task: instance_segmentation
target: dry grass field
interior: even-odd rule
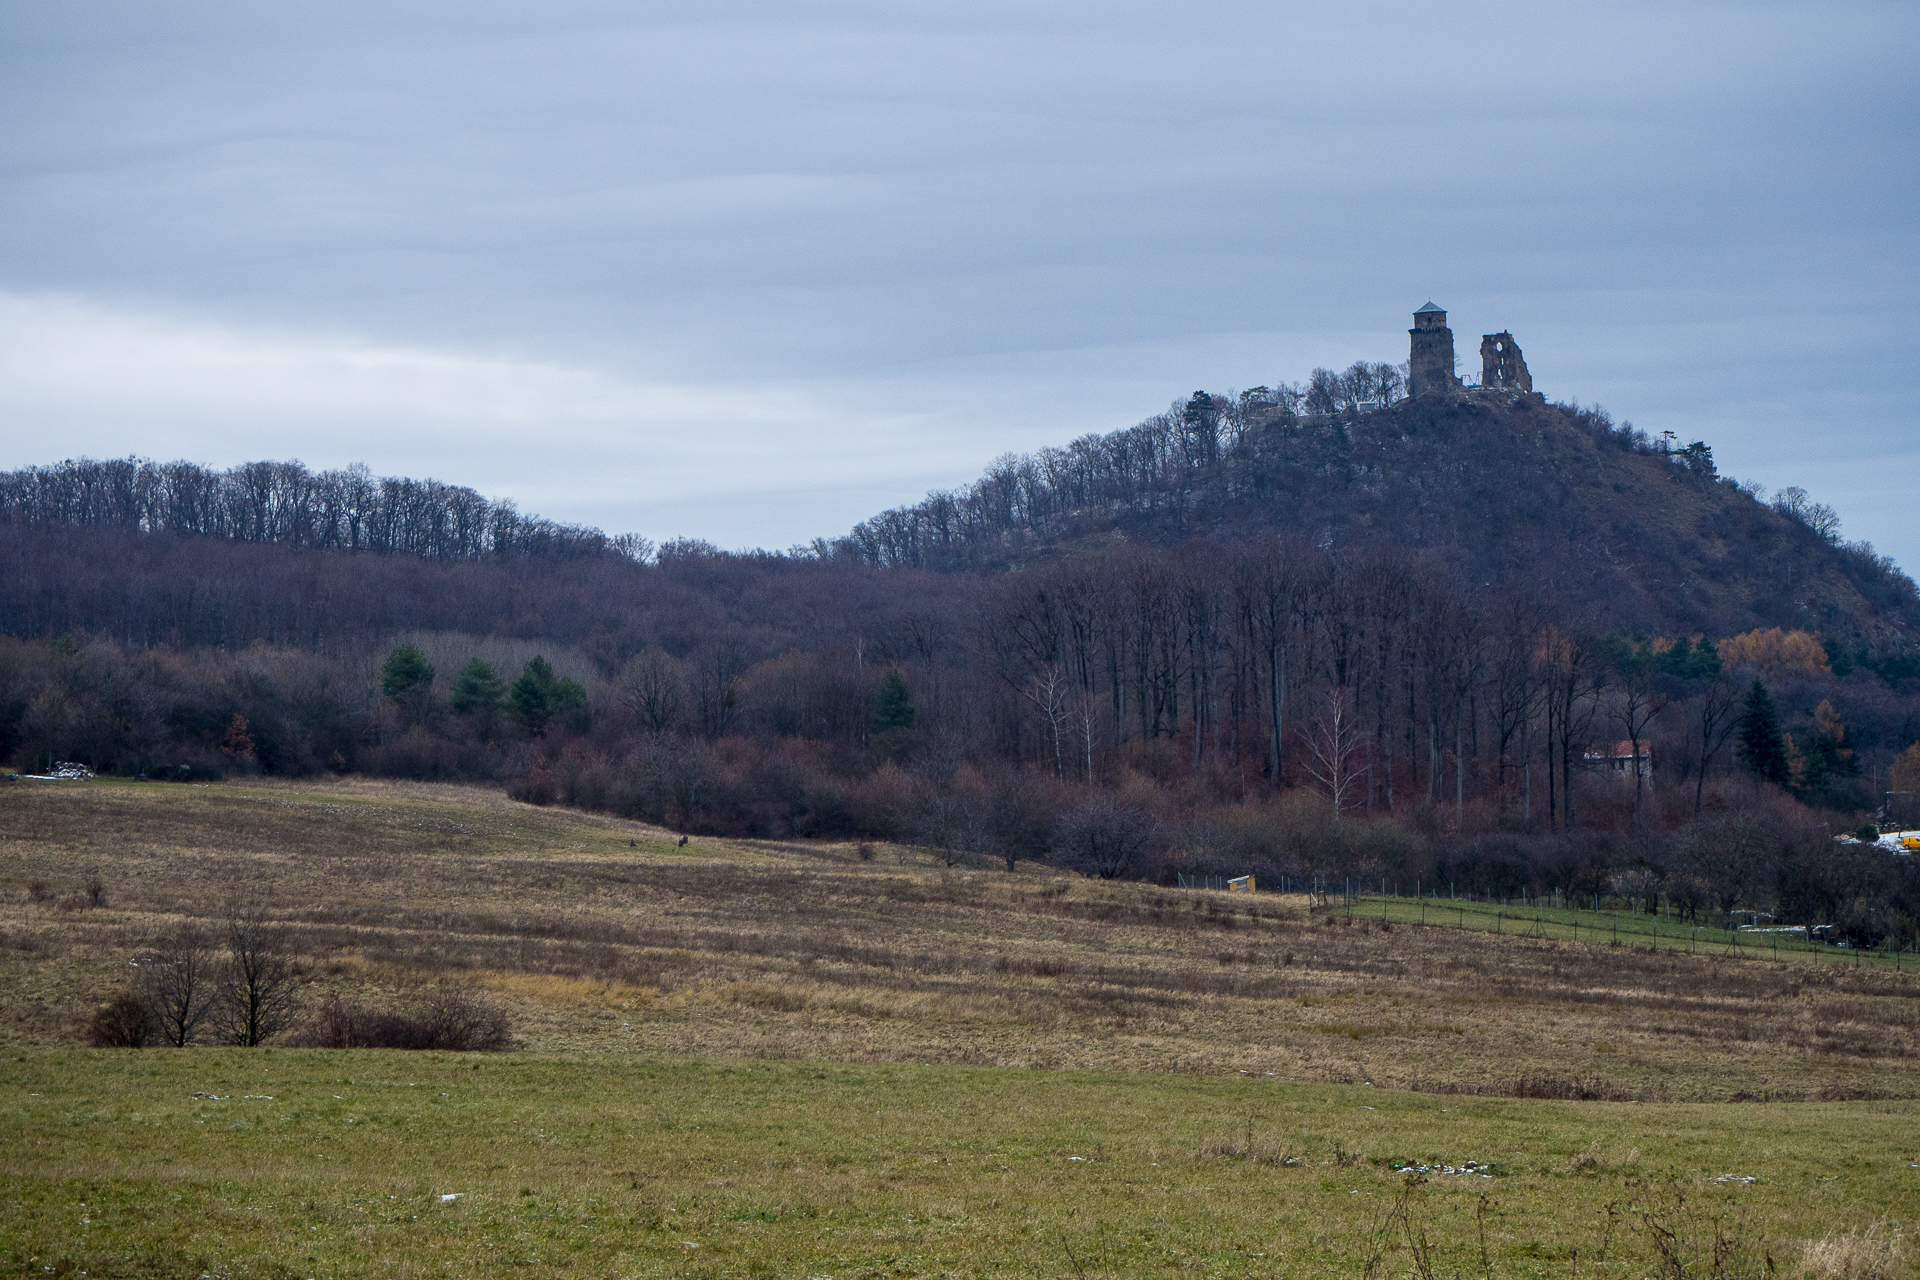
[[[342,781],[185,786],[108,781],[0,787],[0,1044],[78,1046],[88,1013],[117,987],[135,950],[187,920],[217,921],[237,900],[260,903],[285,926],[306,974],[309,1007],[333,993],[371,1004],[402,1002],[422,984],[454,979],[486,988],[507,1007],[528,1050],[1165,1072],[1406,1089],[1438,1094],[1667,1101],[1891,1099],[1920,1096],[1920,975],[1799,960],[1788,962],[1475,933],[1309,911],[1304,898],[1232,895],[1083,880],[1044,869],[940,868],[913,851],[830,844],[692,840],[611,818],[525,806],[476,788]],[[86,885],[97,878],[105,905],[89,905]]]
[[[1306,901],[1089,882],[1045,869],[943,868],[906,849],[692,840],[609,818],[524,806],[480,790],[349,781],[193,787],[108,781],[0,787],[0,1274],[312,1280],[328,1277],[1048,1277],[1751,1277],[1912,1278],[1920,1187],[1920,978],[1908,971],[1506,936],[1309,910]],[[441,982],[481,988],[511,1014],[524,1050],[494,1055],[285,1048],[80,1049],[89,1012],[119,986],[136,951],[188,923],[215,925],[243,902],[283,925],[311,1010],[331,996],[397,1008]]]

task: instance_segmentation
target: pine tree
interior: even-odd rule
[[[405,701],[419,690],[430,687],[436,673],[419,648],[409,644],[402,644],[390,653],[382,668],[382,688],[385,696],[396,701]]]
[[[537,734],[543,731],[553,714],[552,695],[556,680],[551,667],[542,656],[535,656],[524,665],[521,674],[512,687],[510,697],[515,717],[527,732]]]
[[[889,669],[881,682],[871,725],[876,732],[911,729],[915,720],[915,711],[909,690],[897,669]]]
[[[541,734],[552,719],[583,707],[586,703],[586,692],[576,681],[566,677],[557,677],[544,657],[536,656],[525,664],[522,674],[512,687],[510,697],[514,715],[529,733]]]
[[[458,714],[488,717],[497,712],[505,698],[506,688],[490,663],[476,657],[462,669],[456,681],[451,698],[453,708]]]
[[[1763,683],[1756,677],[1745,699],[1737,730],[1739,757],[1745,766],[1764,780],[1784,786],[1791,780],[1791,769],[1786,745],[1772,700]]]
[[[418,648],[409,643],[394,648],[383,665],[381,675],[382,690],[387,698],[393,701],[407,719],[423,725],[428,718],[433,705],[432,692],[435,670]]]

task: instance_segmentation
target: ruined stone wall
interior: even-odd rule
[[[1483,368],[1481,383],[1483,388],[1498,388],[1528,392],[1533,391],[1530,375],[1520,349],[1510,332],[1503,332],[1484,336],[1481,349]]]

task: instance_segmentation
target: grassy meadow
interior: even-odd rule
[[[1675,915],[1545,905],[1541,899],[1526,903],[1493,903],[1464,900],[1356,894],[1350,900],[1335,895],[1343,915],[1357,920],[1394,922],[1432,928],[1456,928],[1506,936],[1651,948],[1779,962],[1801,961],[1920,972],[1920,951],[1891,949],[1857,950],[1808,939],[1803,931],[1785,928],[1742,929],[1695,923]]]
[[[1808,1241],[1856,1262],[1908,1227],[1920,1205],[1920,975],[1906,969],[1456,927],[1458,923],[1312,907],[1306,899],[1092,882],[1037,868],[946,867],[892,846],[692,840],[619,819],[522,805],[481,789],[351,780],[187,786],[108,781],[0,786],[0,1268],[16,1273],[197,1277],[510,1274],[861,1277],[920,1275],[1704,1275],[1718,1241],[1736,1273],[1799,1273]],[[505,1056],[269,1049],[84,1050],[84,1025],[138,948],[189,922],[215,924],[238,901],[265,907],[298,955],[310,1009],[331,995],[395,1007],[439,981],[479,987],[511,1013],[523,1050]]]
[[[0,1214],[0,1265],[17,1274],[180,1277],[467,1276],[1019,1276],[1706,1275],[1718,1241],[1735,1274],[1800,1273],[1806,1243],[1900,1229],[1920,1199],[1920,1103],[1630,1104],[1460,1098],[1263,1079],[807,1061],[657,1059],[616,1053],[468,1055],[225,1050],[13,1053],[0,1066],[0,1140],[9,1192]],[[1405,1174],[1396,1163],[1458,1168],[1470,1160],[1486,1170]],[[1660,1230],[1686,1271],[1673,1272],[1661,1255]]]

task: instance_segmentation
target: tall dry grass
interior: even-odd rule
[[[1802,1255],[1802,1274],[1812,1280],[1907,1280],[1916,1274],[1916,1259],[1910,1229],[1882,1220],[1861,1231],[1831,1235],[1805,1243]]]
[[[123,784],[0,790],[0,1037],[28,1043],[75,1043],[133,950],[180,925],[213,919],[237,896],[266,903],[301,955],[314,1007],[333,995],[361,1003],[400,1002],[436,979],[470,978],[499,997],[530,1047],[1199,1072],[1407,1087],[1443,1093],[1622,1100],[1912,1097],[1920,1031],[1920,976],[1428,929],[1310,909],[1305,899],[1218,894],[1080,879],[1048,871],[917,865],[911,850],[864,859],[856,845],[692,840],[613,818],[533,808],[467,788],[345,780],[323,784],[193,787]],[[93,875],[105,905],[86,905]]]

